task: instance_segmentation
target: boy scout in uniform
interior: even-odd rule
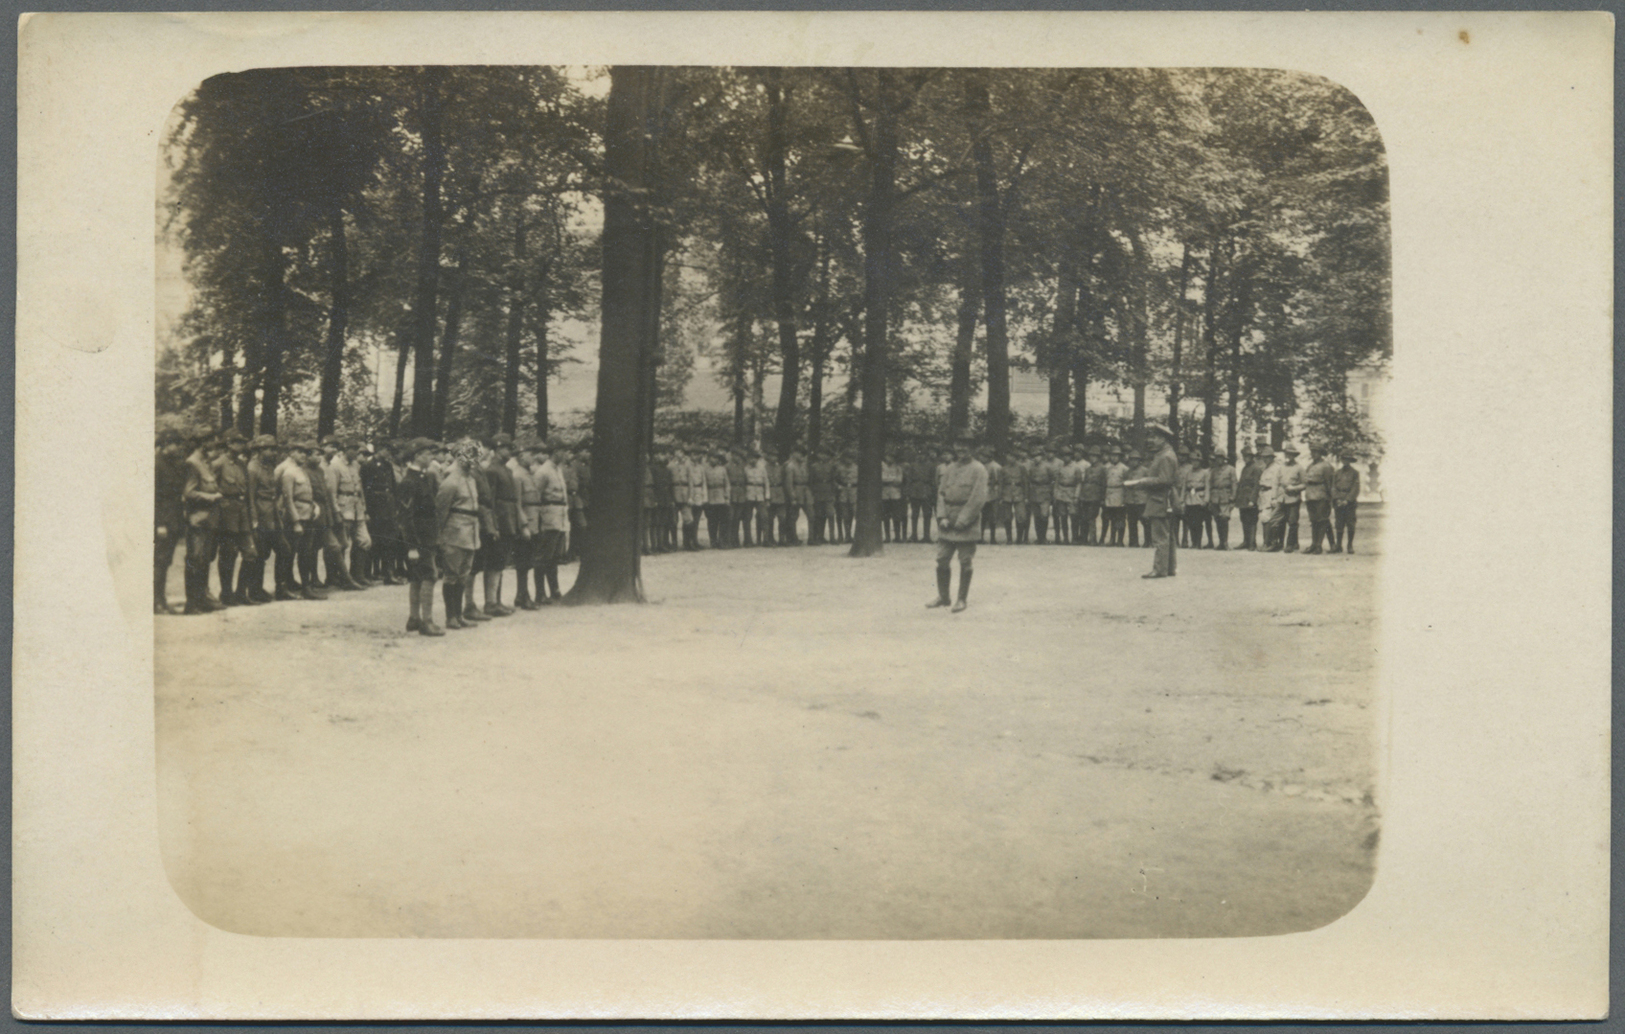
[[[884,452],[881,468],[881,478],[882,484],[881,505],[883,520],[884,541],[901,541],[906,512],[902,495],[903,467],[897,461],[895,450],[888,447]]]
[[[252,455],[246,467],[249,512],[255,545],[255,558],[247,576],[249,596],[263,603],[294,598],[288,587],[292,572],[293,556],[287,543],[283,538],[278,509],[278,489],[275,473],[278,457],[276,439],[270,435],[258,435],[250,443]],[[264,585],[267,562],[275,553],[274,583],[275,595],[266,592]]]
[[[1284,466],[1268,444],[1260,446],[1259,457],[1264,466],[1259,479],[1258,503],[1263,531],[1262,539],[1263,551],[1268,552],[1282,551],[1287,517],[1285,506],[1284,481]]]
[[[710,462],[704,467],[705,507],[709,549],[728,548],[727,530],[730,519],[730,483],[724,455],[719,450],[710,454]]]
[[[541,508],[538,514],[538,537],[533,556],[537,571],[537,593],[534,601],[539,604],[550,604],[561,598],[558,576],[559,565],[563,558],[565,537],[569,529],[569,498],[567,482],[545,451],[539,447],[531,471],[541,499]]]
[[[811,500],[811,524],[809,530],[809,544],[820,545],[833,542],[836,538],[832,528],[836,492],[835,479],[835,464],[828,451],[820,449],[813,457],[808,466],[808,487]]]
[[[1085,544],[1098,545],[1102,542],[1102,535],[1097,532],[1097,520],[1103,507],[1105,495],[1106,467],[1101,450],[1096,446],[1090,446],[1086,452],[1086,461],[1078,493],[1078,516],[1082,526],[1082,537]]]
[[[524,610],[537,610],[540,606],[530,594],[531,573],[535,566],[535,557],[541,500],[539,488],[532,473],[539,444],[527,438],[517,443],[513,453],[505,465],[512,476],[517,498],[517,529],[510,550],[516,583],[514,608]]]
[[[742,448],[736,446],[728,451],[726,464],[729,486],[729,508],[725,538],[730,547],[741,547],[752,544],[748,527],[748,510],[746,506],[745,460]]]
[[[1009,518],[1006,523],[1007,533],[1007,543],[1025,544],[1028,540],[1028,526],[1029,522],[1028,501],[1030,468],[1024,450],[1014,447],[1009,450],[1001,496],[1008,507]]]
[[[1125,504],[1124,484],[1128,469],[1122,461],[1123,452],[1119,446],[1112,446],[1109,452],[1109,461],[1106,468],[1105,495],[1103,506],[1103,535],[1110,546],[1121,547],[1125,545]]]
[[[744,521],[745,544],[771,545],[771,533],[768,510],[770,493],[769,480],[769,469],[759,448],[753,447],[749,450],[747,462],[744,467],[744,490],[746,513]],[[751,534],[753,522],[755,534]]]
[[[1036,530],[1036,540],[1038,544],[1047,544],[1047,535],[1054,497],[1054,483],[1058,467],[1049,447],[1041,447],[1035,454],[1029,469],[1028,480],[1028,499],[1030,511]]]
[[[399,476],[394,455],[398,446],[392,441],[377,446],[361,463],[360,473],[371,543],[364,558],[367,565],[363,572],[369,580],[386,585],[398,585],[402,583],[401,570],[402,558],[395,497]]]
[[[1241,470],[1237,476],[1234,500],[1242,524],[1243,542],[1239,548],[1246,550],[1256,550],[1258,546],[1256,535],[1259,513],[1259,480],[1264,468],[1257,460],[1257,454],[1250,446],[1243,446],[1241,452],[1243,463]]]
[[[977,462],[982,463],[988,474],[987,500],[983,508],[982,528],[990,544],[997,544],[997,530],[1006,523],[1001,518],[1000,509],[1002,505],[1003,486],[1005,475],[1005,469],[994,457],[991,450],[985,446],[976,452]],[[939,489],[943,478],[939,475]]]
[[[437,507],[438,483],[427,467],[428,457],[438,446],[427,438],[416,438],[402,445],[400,456],[407,468],[396,484],[397,527],[406,567],[410,611],[406,631],[432,637],[445,635],[444,629],[432,621],[433,591],[438,577],[436,561],[440,531]]]
[[[656,502],[656,551],[661,553],[670,552],[675,548],[677,530],[676,521],[675,482],[671,464],[671,452],[664,444],[655,449],[655,457],[652,469]]]
[[[502,603],[502,584],[505,571],[512,561],[512,552],[523,526],[517,485],[508,462],[513,456],[513,438],[505,433],[499,433],[488,440],[483,473],[491,494],[491,528],[493,533],[485,544],[483,571],[484,614],[490,617],[510,617],[516,609]]]
[[[154,613],[166,615],[177,613],[167,599],[167,580],[177,547],[184,537],[187,524],[183,499],[187,477],[186,453],[182,436],[171,428],[157,433],[155,453],[155,512],[153,603]]]
[[[1342,457],[1342,466],[1334,473],[1332,499],[1335,517],[1335,538],[1331,549],[1332,553],[1345,552],[1345,531],[1346,535],[1346,552],[1353,555],[1358,501],[1361,489],[1360,475],[1353,465],[1353,456],[1345,452]]]
[[[780,539],[783,544],[798,546],[802,544],[798,531],[798,522],[802,510],[807,510],[810,523],[811,496],[808,481],[808,471],[801,451],[798,447],[791,449],[789,459],[783,464],[783,480],[785,495],[785,510]]]
[[[852,542],[857,490],[857,466],[851,451],[842,453],[841,460],[836,469],[837,487],[837,496],[836,507],[839,541],[846,543]]]
[[[310,473],[311,457],[314,445],[308,442],[295,442],[289,446],[288,455],[276,469],[279,494],[279,518],[298,569],[299,597],[311,601],[327,599],[326,593],[318,588],[316,573],[316,518],[318,507],[315,485]]]
[[[1063,444],[1059,447],[1058,458],[1059,465],[1055,481],[1052,514],[1057,544],[1074,544],[1077,540],[1074,516],[1082,477],[1081,452]]]
[[[955,442],[954,461],[944,472],[939,484],[935,509],[938,531],[936,559],[937,598],[926,605],[931,608],[948,607],[952,560],[956,552],[959,556],[960,579],[957,597],[951,611],[958,614],[966,609],[983,508],[987,500],[987,470],[971,456],[972,444],[967,434]]]

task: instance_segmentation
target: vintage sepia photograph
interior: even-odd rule
[[[1264,937],[1324,928],[1356,908],[1382,865],[1385,798],[1377,655],[1393,330],[1388,162],[1381,125],[1344,85],[1311,72],[1255,67],[300,65],[211,74],[176,102],[157,144],[152,653],[158,839],[165,875],[192,914],[221,931],[266,937],[925,941]]]

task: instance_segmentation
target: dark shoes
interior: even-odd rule
[[[443,636],[446,634],[444,629],[430,621],[422,623],[418,629],[419,634],[432,637]]]
[[[928,609],[932,609],[950,606],[950,600],[946,597],[940,597],[929,602],[925,605]]]
[[[489,617],[503,617],[510,616],[515,613],[514,608],[498,603],[487,603],[484,608],[485,615]]]
[[[408,633],[421,630],[423,622],[417,617],[414,616],[409,618],[405,629]]]

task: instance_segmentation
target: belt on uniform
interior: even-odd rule
[[[481,516],[480,511],[456,507],[449,507],[451,513],[475,517]]]
[[[562,506],[567,504],[568,500],[564,498],[558,498],[554,499],[547,499],[540,505],[555,506]]]

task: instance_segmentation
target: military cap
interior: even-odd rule
[[[1291,442],[1284,444],[1282,451],[1287,455],[1299,455],[1299,450]]]
[[[495,448],[500,447],[511,448],[514,444],[514,440],[512,436],[504,432],[493,435],[484,442],[488,447]]]
[[[276,439],[273,435],[267,434],[261,434],[254,437],[249,443],[250,450],[260,450],[270,448],[274,448],[278,445]]]
[[[1171,442],[1175,441],[1175,436],[1171,430],[1162,424],[1153,422],[1146,424],[1145,429],[1149,432],[1159,435]]]
[[[1273,458],[1274,452],[1270,445],[1266,444],[1259,445],[1258,452],[1255,454],[1260,457]]]

